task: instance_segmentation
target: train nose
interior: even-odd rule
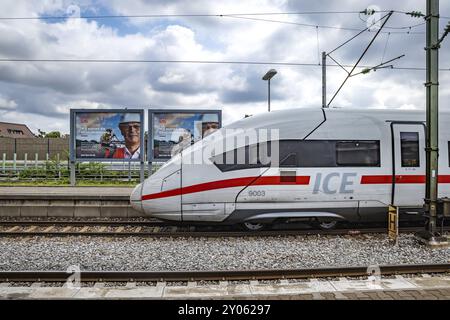
[[[132,207],[133,208],[138,211],[141,212],[143,211],[142,206],[142,189],[143,185],[142,183],[138,185],[137,185],[132,192],[130,198],[130,203]]]

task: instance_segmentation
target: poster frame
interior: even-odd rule
[[[154,133],[154,126],[153,128],[154,118],[155,114],[170,114],[174,113],[195,114],[218,114],[219,129],[222,128],[222,110],[218,109],[148,109],[148,126],[147,157],[150,167],[152,162],[165,162],[171,159],[170,158],[162,157],[154,157],[154,141],[153,137]]]
[[[139,162],[143,163],[145,154],[144,130],[145,126],[144,119],[144,109],[70,109],[70,161],[74,163],[79,162]],[[139,159],[123,159],[101,158],[77,158],[75,150],[76,142],[76,115],[80,113],[139,113],[141,126],[140,141],[140,149],[141,151]]]

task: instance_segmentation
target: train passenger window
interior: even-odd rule
[[[419,146],[419,132],[400,132],[401,148],[401,157],[402,167],[420,167]]]
[[[335,149],[336,141],[330,140],[306,140],[300,141],[299,150],[299,167],[336,167]]]
[[[262,159],[260,159],[260,155],[264,151],[260,151],[261,148],[267,148],[265,143],[263,147],[259,144],[256,144],[235,149],[219,155],[213,157],[211,160],[220,171],[225,172],[238,170],[267,167],[270,167],[270,162],[268,163]],[[270,152],[270,147],[268,149]]]
[[[299,141],[297,140],[283,140],[279,141],[279,155],[280,167],[296,167],[298,166],[297,159],[298,147]]]
[[[336,144],[336,161],[339,166],[380,166],[380,141],[337,141]]]
[[[280,159],[280,167],[297,167],[297,157],[296,153],[291,153],[287,155],[282,159]]]
[[[283,168],[294,167],[326,167],[353,166],[357,167],[380,166],[380,141],[375,140],[363,141],[310,140],[279,140],[279,167]],[[260,144],[248,146],[232,150],[214,157],[210,160],[223,172],[255,168],[270,167],[271,163],[260,159],[260,154],[267,154],[264,149],[261,153],[261,148],[268,147],[268,151],[270,151],[270,142],[267,144]]]
[[[335,141],[321,140],[281,140],[279,144],[280,153],[279,157],[280,161],[280,167],[336,167],[335,154]]]
[[[448,152],[449,166],[450,168],[450,140],[448,143]]]

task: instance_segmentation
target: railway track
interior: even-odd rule
[[[310,269],[288,269],[266,270],[232,270],[210,271],[161,271],[156,272],[152,271],[84,271],[80,273],[80,281],[85,282],[151,282],[182,281],[186,282],[193,281],[236,281],[259,280],[296,279],[321,278],[328,277],[336,278],[341,277],[364,277],[370,275],[370,267],[362,266],[357,267],[318,268]],[[61,271],[0,271],[0,282],[65,282],[71,274]],[[425,273],[450,273],[450,263],[444,264],[397,265],[390,265],[380,266],[380,275],[422,274]]]
[[[0,221],[0,236],[109,236],[170,237],[232,237],[255,236],[261,237],[278,236],[312,235],[312,234],[327,235],[349,235],[381,233],[387,233],[386,227],[362,227],[342,228],[331,230],[324,230],[307,228],[303,228],[291,230],[285,229],[260,231],[256,232],[240,231],[230,227],[221,227],[182,225],[176,225],[159,221],[46,221],[42,220],[38,221],[30,221]],[[423,227],[401,227],[400,232],[407,233],[423,231]],[[449,231],[450,227],[445,227],[444,230]]]

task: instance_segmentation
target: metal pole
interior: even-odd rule
[[[327,107],[326,96],[326,56],[327,58],[326,52],[322,52],[322,108],[326,108]]]
[[[438,143],[438,81],[439,67],[438,54],[439,46],[437,45],[439,40],[439,0],[427,0],[426,29],[426,84],[426,120],[427,124],[426,151],[426,189],[425,210],[428,216],[427,230],[430,236],[434,236],[436,232],[437,208],[438,186],[438,158],[439,154]]]
[[[268,112],[270,112],[270,98],[271,100],[270,93],[270,78],[268,81]]]
[[[150,177],[152,174],[152,162],[149,161],[148,164],[148,176]]]
[[[140,183],[143,183],[145,179],[145,163],[142,161],[140,164]]]
[[[60,164],[60,155],[61,154],[57,153],[57,166],[58,174],[58,178],[61,179],[61,175]]]
[[[399,240],[399,208],[400,207],[396,206],[396,227],[395,225],[396,231],[396,233],[395,244],[393,245],[398,246]]]
[[[76,184],[76,176],[75,163],[76,162],[72,161],[70,163],[70,184],[71,186],[75,186]]]

